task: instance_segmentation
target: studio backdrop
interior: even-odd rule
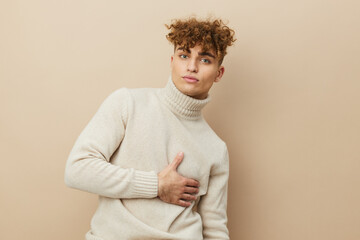
[[[232,240],[356,240],[360,239],[360,49],[360,2],[355,0],[319,0],[287,1],[283,0],[195,1],[186,0],[180,1],[93,1],[16,0],[0,2],[0,145],[1,152],[0,183],[0,238],[8,240],[80,240],[90,228],[90,220],[97,206],[97,196],[65,187],[64,180],[65,162],[76,139],[106,97],[120,87],[164,87],[170,74],[170,58],[174,50],[166,39],[167,30],[164,25],[173,19],[196,15],[200,17],[221,17],[236,33],[237,42],[230,48],[224,62],[225,74],[221,81],[215,84],[210,92],[212,100],[204,109],[204,116],[217,134],[227,143],[230,156],[230,173],[228,197],[228,225]]]

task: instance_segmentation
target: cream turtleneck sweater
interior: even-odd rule
[[[176,239],[182,240],[189,239],[228,239],[226,207],[227,207],[228,155],[226,144],[216,135],[203,118],[201,110],[210,100],[210,96],[202,100],[195,99],[184,94],[177,89],[170,78],[164,88],[120,88],[107,97],[75,142],[66,164],[65,179],[67,186],[99,195],[99,204],[91,222],[91,229],[86,235],[86,240],[126,240],[135,239],[139,240]],[[163,202],[157,197],[158,185],[157,173],[164,169],[180,151],[184,152],[184,158],[178,169],[179,174],[200,181],[200,186],[197,200],[188,208]]]

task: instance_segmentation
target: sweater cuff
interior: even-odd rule
[[[137,198],[153,198],[157,197],[158,193],[158,177],[156,173],[152,171],[151,172],[147,172],[138,170],[135,171],[134,182],[134,189],[133,187],[134,193],[134,197]]]

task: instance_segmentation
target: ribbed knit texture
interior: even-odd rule
[[[187,118],[191,119],[195,119],[201,117],[201,110],[211,99],[209,93],[206,99],[201,100],[190,97],[184,94],[177,89],[170,77],[165,88],[161,90],[161,97],[163,97],[164,101],[167,105],[170,108],[180,115]]]
[[[140,239],[145,240],[176,239],[180,240],[193,239],[228,239],[226,208],[227,204],[228,156],[226,144],[216,135],[203,118],[201,111],[210,100],[210,96],[202,100],[195,99],[180,92],[170,78],[164,88],[120,88],[107,97],[76,140],[67,160],[65,175],[65,183],[70,187],[99,195],[99,205],[91,221],[91,228],[86,235],[86,240],[123,240]],[[176,170],[185,177],[196,179],[201,183],[196,201],[186,208],[163,202],[157,197],[158,185],[157,174],[173,161],[179,151],[184,152],[184,159]]]
[[[134,194],[138,196],[136,197],[143,198],[141,197],[146,198],[149,196],[156,196],[158,188],[157,189],[158,183],[157,178],[156,176],[155,178],[153,173],[140,172],[136,171],[133,180],[135,184],[134,189]]]

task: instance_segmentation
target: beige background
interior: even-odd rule
[[[173,18],[195,14],[206,16],[210,13],[228,20],[230,26],[236,30],[238,40],[225,59],[226,72],[223,79],[211,91],[212,101],[205,109],[205,116],[218,135],[226,141],[230,150],[231,170],[229,193],[229,228],[233,240],[360,240],[360,124],[360,14],[360,2],[356,0],[306,0],[290,1],[286,0],[210,1],[108,1],[2,0],[0,4],[0,122],[1,161],[0,176],[0,238],[6,240],[40,239],[44,240],[83,239],[97,205],[97,196],[65,187],[63,180],[65,162],[75,140],[107,95],[119,87],[164,87],[170,72],[169,64],[172,48],[165,38],[166,30],[163,25]]]

